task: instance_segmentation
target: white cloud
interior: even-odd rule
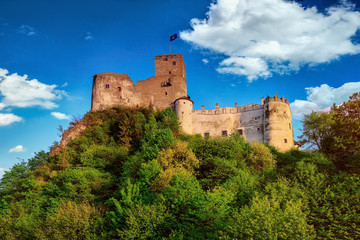
[[[16,147],[10,149],[9,151],[10,153],[21,152],[25,152],[28,150],[21,145],[17,145]]]
[[[66,82],[60,87],[64,87],[68,86],[68,83]]]
[[[28,25],[21,25],[18,30],[18,32],[29,36],[32,36],[37,34],[37,31],[32,27]]]
[[[9,106],[22,107],[40,106],[46,109],[53,109],[59,106],[53,102],[62,98],[62,96],[66,96],[66,92],[62,90],[56,90],[57,85],[48,85],[40,82],[36,79],[29,80],[27,75],[21,76],[16,73],[12,74],[9,74],[8,70],[0,68],[0,94],[3,98],[1,99],[0,106],[2,108]]]
[[[4,113],[0,113],[0,126],[6,126],[11,124],[15,122],[19,122],[23,120],[22,118],[11,113],[5,114]]]
[[[5,173],[6,170],[8,170],[4,168],[0,168],[0,180],[2,178]]]
[[[225,60],[221,62],[217,70],[221,73],[229,73],[247,76],[250,81],[260,77],[264,78],[269,77],[274,73],[282,74],[292,71],[296,71],[301,67],[307,64],[312,65],[329,62],[347,54],[358,54],[360,50],[360,45],[354,43],[351,39],[360,28],[360,12],[354,10],[354,5],[344,1],[339,5],[328,8],[325,13],[319,12],[316,7],[305,8],[295,1],[277,0],[219,0],[211,4],[205,19],[192,19],[190,23],[193,30],[186,30],[179,33],[182,39],[197,46],[226,56]]]
[[[208,59],[202,59],[202,62],[205,64],[209,63]]]
[[[51,115],[58,119],[63,120],[70,120],[70,117],[67,115],[63,113],[57,112],[51,112]]]
[[[337,88],[331,87],[327,84],[323,84],[317,87],[312,87],[306,88],[307,100],[296,100],[290,104],[292,112],[292,116],[296,119],[301,119],[304,114],[308,114],[314,111],[318,111],[320,110],[325,111],[334,104],[334,103],[338,105],[344,102],[349,100],[349,96],[356,92],[360,92],[360,82],[349,82]]]
[[[94,38],[91,32],[87,32],[85,37],[84,40],[90,40]]]

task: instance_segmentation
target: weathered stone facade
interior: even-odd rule
[[[255,140],[262,143],[268,143],[276,147],[281,151],[285,151],[294,146],[294,142],[291,113],[288,100],[277,96],[273,97],[261,98],[261,104],[251,104],[244,106],[239,106],[235,103],[235,107],[219,107],[217,103],[215,109],[206,109],[202,106],[201,110],[193,110],[193,102],[187,94],[186,75],[185,65],[183,59],[182,54],[173,54],[171,55],[159,55],[155,56],[155,76],[142,81],[138,81],[135,86],[127,74],[107,73],[101,73],[94,76],[91,107],[92,110],[99,110],[119,105],[134,106],[145,106],[152,105],[160,109],[171,107],[175,110],[180,120],[183,131],[190,134],[200,134],[204,136],[228,135],[236,131],[243,135],[247,141],[251,141]]]

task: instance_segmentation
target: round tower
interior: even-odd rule
[[[294,145],[294,141],[292,123],[292,117],[290,108],[288,100],[283,97],[280,99],[276,93],[275,97],[268,97],[263,101],[264,105],[264,142],[268,143],[273,146],[277,148],[279,151],[284,152],[295,146]]]
[[[135,98],[133,81],[131,80],[127,74],[120,74],[108,72],[98,74],[93,77],[93,84],[91,106],[91,110],[102,110],[110,107],[122,105],[136,106],[138,102],[136,98]]]
[[[192,134],[193,127],[192,126],[192,116],[193,102],[188,96],[186,97],[178,98],[174,103],[175,111],[180,122],[182,130],[186,133],[188,134]]]

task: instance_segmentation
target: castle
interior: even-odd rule
[[[155,76],[141,81],[137,81],[136,86],[127,74],[108,73],[108,72],[98,74],[93,77],[93,86],[92,93],[91,110],[100,110],[115,106],[123,105],[128,106],[147,106],[152,105],[159,109],[164,109],[171,106],[175,111],[181,123],[182,130],[186,133],[193,134],[200,134],[204,136],[227,135],[237,131],[249,142],[255,140],[261,143],[268,143],[281,151],[285,151],[294,146],[294,142],[291,113],[289,103],[284,97],[280,98],[276,95],[273,97],[261,98],[261,104],[251,104],[244,106],[239,106],[235,103],[235,107],[220,107],[217,103],[215,109],[204,109],[203,105],[200,110],[193,110],[193,102],[187,94],[186,71],[182,54],[173,54],[169,55],[155,55]]]

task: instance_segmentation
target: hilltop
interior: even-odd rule
[[[69,130],[64,132],[62,142],[52,147],[51,154],[41,151],[28,161],[17,164],[3,176],[0,187],[0,239],[251,239],[356,239],[360,238],[359,226],[360,198],[360,175],[342,171],[323,154],[292,149],[285,153],[281,153],[271,146],[255,142],[249,143],[238,133],[225,137],[203,137],[199,135],[188,135],[181,132],[175,111],[169,108],[162,111],[155,111],[150,108],[115,107],[107,110],[89,112],[80,120],[71,123]]]

